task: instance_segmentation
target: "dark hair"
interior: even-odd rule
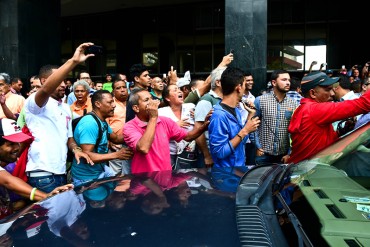
[[[135,82],[134,78],[137,76],[138,78],[144,71],[148,71],[148,69],[145,65],[141,64],[135,64],[133,65],[132,65],[129,71],[130,81]]]
[[[39,76],[39,79],[43,78],[45,79],[47,78],[52,74],[53,70],[53,69],[57,69],[60,67],[56,65],[52,65],[48,64],[49,65],[45,65],[40,68],[38,78]]]
[[[98,90],[94,92],[91,97],[92,107],[94,109],[96,109],[95,102],[101,102],[103,98],[104,93],[105,94],[110,94],[111,96],[111,93],[107,90]]]
[[[338,83],[339,81],[339,86],[344,89],[350,90],[352,89],[352,85],[349,80],[349,79],[350,78],[345,75],[341,74],[337,76],[339,77]]]
[[[17,82],[22,80],[19,78],[19,77],[15,77],[11,79],[11,84],[19,83]]]
[[[290,84],[290,89],[288,90],[292,91],[296,91],[299,88],[301,87],[301,80],[299,78],[295,77],[291,77]]]
[[[162,94],[162,98],[165,105],[165,106],[169,106],[170,105],[168,101],[166,99],[169,95],[169,88],[171,85],[172,84],[165,86],[163,89]],[[176,86],[175,84],[174,86]]]
[[[241,85],[244,81],[245,72],[242,70],[238,68],[229,67],[224,70],[224,71],[221,76],[221,84],[223,95],[229,95],[233,93],[235,89],[236,86]]]
[[[1,135],[0,138],[0,146],[2,146],[6,141],[7,143],[7,140],[3,138],[2,137]]]
[[[116,83],[121,81],[124,82],[125,86],[127,87],[127,85],[125,81],[124,81],[120,78],[117,78],[113,81],[112,86],[112,90],[114,90],[115,86]]]
[[[84,70],[83,70],[79,72],[78,75],[78,79],[81,79],[81,75],[82,73],[86,73],[90,75],[88,71]]]
[[[121,80],[121,75],[124,75],[126,78],[127,80],[127,78],[126,74],[121,73],[117,73],[114,78],[114,80]]]
[[[252,73],[248,70],[246,70],[244,74],[244,76],[252,76]]]
[[[97,81],[95,81],[94,83],[95,87],[98,83],[104,84],[103,81],[99,80]]]
[[[279,76],[281,74],[285,74],[289,72],[285,70],[277,69],[279,70],[274,70],[271,75],[270,80],[273,81],[271,80],[276,80]]]

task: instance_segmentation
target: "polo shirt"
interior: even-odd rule
[[[170,158],[170,149],[169,144],[170,140],[174,140],[178,142],[185,138],[187,134],[186,130],[178,126],[176,122],[169,118],[161,116],[158,116],[154,139],[149,151],[147,154],[140,153],[136,149],[136,145],[143,135],[147,126],[147,122],[142,122],[136,115],[135,118],[127,122],[124,126],[124,139],[127,145],[134,150],[131,167],[132,173],[147,172],[155,171],[172,170]]]
[[[68,138],[73,137],[72,130],[72,114],[69,105],[58,101],[50,97],[43,107],[39,107],[35,101],[35,94],[31,94],[27,99],[24,106],[26,123],[34,139],[30,146],[28,153],[28,159],[26,169],[26,171],[42,170],[58,174],[66,174],[67,144]]]

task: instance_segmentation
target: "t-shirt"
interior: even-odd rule
[[[132,159],[132,168],[131,166],[132,173],[157,171],[170,170],[172,169],[170,158],[170,151],[169,144],[170,140],[174,140],[178,142],[185,138],[187,131],[180,127],[170,118],[158,116],[154,139],[149,152],[146,154],[141,153],[136,150],[136,145],[143,135],[147,127],[147,122],[143,122],[137,117],[125,124],[124,129],[124,139],[127,145],[134,150],[134,155]]]
[[[93,116],[87,115],[80,120],[75,129],[74,134],[74,138],[78,146],[82,144],[91,144],[95,145],[98,137],[99,133],[98,125]],[[81,180],[89,180],[98,178],[100,174],[104,172],[105,163],[96,163],[93,165],[87,164],[85,160],[81,159],[78,165],[74,157],[72,165],[72,177]],[[103,122],[99,119],[101,123],[103,134],[100,142],[97,149],[95,148],[97,151],[97,153],[104,154],[108,153],[108,141],[107,130],[109,135],[112,131],[111,127],[106,123],[108,122]]]

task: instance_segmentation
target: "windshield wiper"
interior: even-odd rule
[[[279,200],[280,201],[294,228],[296,232],[298,238],[298,242],[300,247],[307,246],[313,247],[314,246],[311,242],[303,229],[303,228],[300,222],[296,216],[291,210],[287,204],[286,203],[283,197],[280,192],[277,192],[275,195]]]

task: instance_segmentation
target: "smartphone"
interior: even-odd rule
[[[342,65],[342,69],[345,69],[345,65]]]
[[[230,53],[233,54],[234,54],[234,49],[230,49]]]
[[[95,45],[91,45],[93,46],[88,46],[85,51],[86,54],[96,54],[96,55],[104,53],[103,52],[103,47],[101,46]]]
[[[242,101],[243,104],[248,107],[252,109],[257,109],[255,107],[251,105],[248,101]]]

